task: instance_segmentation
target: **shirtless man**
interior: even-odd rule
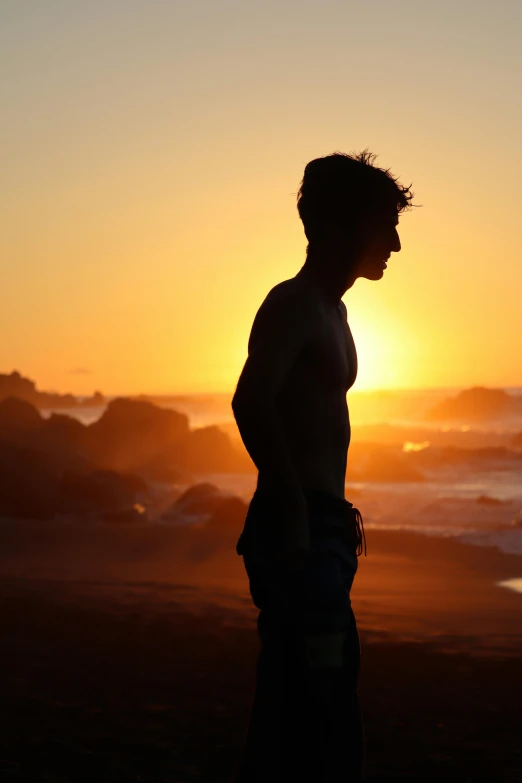
[[[354,157],[338,153],[311,161],[306,167],[298,196],[298,208],[308,242],[306,262],[295,276],[272,287],[255,316],[248,345],[248,355],[231,405],[245,446],[258,469],[257,487],[237,549],[244,556],[254,602],[260,608],[259,627],[262,642],[256,696],[244,756],[236,780],[264,780],[260,770],[277,738],[267,739],[268,724],[273,728],[275,718],[259,707],[270,680],[276,677],[276,662],[263,663],[263,655],[280,627],[274,619],[287,606],[284,624],[307,641],[307,661],[322,671],[358,666],[356,629],[348,598],[342,620],[335,619],[333,591],[323,613],[331,618],[331,628],[322,629],[298,608],[291,617],[287,610],[290,605],[297,607],[305,590],[303,580],[320,568],[313,556],[321,539],[312,534],[311,514],[316,533],[327,516],[352,507],[345,499],[345,478],[351,431],[346,396],[357,376],[357,355],[342,298],[360,276],[373,281],[382,278],[391,254],[402,249],[397,230],[399,214],[410,206],[412,194],[387,171],[374,166],[375,156],[366,151]],[[334,571],[347,593],[357,568],[355,551],[337,550],[333,544],[328,551],[338,556],[321,561],[322,584],[316,578],[313,589],[318,593]],[[339,772],[339,779],[360,780],[360,757],[350,768],[351,778],[337,757],[334,767],[319,759],[320,766],[306,765],[300,776],[307,770],[318,782],[326,769]],[[346,638],[351,632],[352,650],[347,659]],[[276,582],[280,600],[274,603]],[[312,711],[319,711],[316,699]]]

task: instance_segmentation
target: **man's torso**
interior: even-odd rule
[[[357,373],[357,358],[355,346],[346,318],[344,306],[329,303],[296,276],[279,284],[272,289],[263,303],[254,321],[250,339],[255,340],[258,317],[269,304],[270,297],[290,295],[289,299],[301,295],[315,298],[316,325],[311,339],[301,352],[294,365],[290,368],[284,385],[277,397],[276,406],[290,452],[304,490],[318,490],[343,499],[348,447],[350,440],[350,426],[346,394],[355,381]],[[263,475],[258,476],[258,492],[263,492]]]

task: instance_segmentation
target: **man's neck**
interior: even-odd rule
[[[332,259],[309,253],[304,264],[296,276],[307,281],[315,287],[327,301],[333,304],[339,304],[342,297],[348,289],[352,287],[355,281],[355,276],[353,279],[345,274],[343,275],[338,272],[339,267]]]

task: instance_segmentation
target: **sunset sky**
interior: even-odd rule
[[[350,152],[368,147],[414,190],[419,208],[402,216],[399,227],[403,250],[392,258],[381,282],[359,280],[344,298],[359,357],[359,376],[353,390],[377,388],[522,385],[522,100],[522,4],[517,0],[376,1],[295,0],[0,0],[2,203],[0,314],[0,373],[16,369],[36,380],[40,388],[87,393],[97,388],[108,394],[232,391],[244,361],[251,321],[270,287],[296,273],[304,261],[306,242],[294,201],[304,167],[310,159],[339,150]]]

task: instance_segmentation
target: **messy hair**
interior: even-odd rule
[[[390,213],[394,211],[399,214],[412,206],[413,194],[410,187],[402,186],[388,169],[379,168],[373,164],[377,155],[366,150],[352,155],[339,152],[312,160],[307,164],[297,197],[297,207],[308,241],[312,243],[322,238],[326,221],[342,222],[347,228],[355,224],[362,215],[369,212],[380,213]]]

